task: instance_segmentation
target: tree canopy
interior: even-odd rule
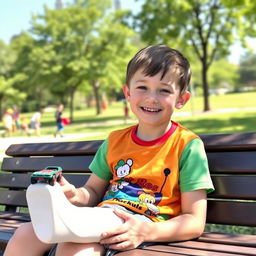
[[[252,65],[249,54],[244,57],[249,60],[243,59],[238,73],[236,67],[224,61],[229,53],[230,47],[235,40],[240,40],[246,47],[246,37],[255,37],[256,33],[254,10],[256,6],[255,0],[140,0],[142,4],[141,8],[137,14],[129,15],[129,10],[113,9],[111,0],[75,0],[64,8],[56,10],[45,7],[43,13],[32,16],[30,29],[14,37],[8,46],[0,41],[0,108],[7,105],[18,96],[22,106],[23,110],[36,110],[45,105],[63,103],[69,106],[71,119],[73,119],[73,110],[75,106],[75,94],[86,94],[87,98],[93,97],[96,102],[96,114],[101,113],[101,100],[104,95],[110,97],[119,92],[124,81],[126,65],[133,54],[146,44],[155,44],[164,43],[179,50],[187,56],[192,66],[193,77],[192,81],[194,85],[202,88],[204,99],[204,111],[210,110],[209,89],[222,86],[224,80],[237,90],[238,79],[237,74],[239,74],[243,83],[249,83],[245,77],[254,79],[249,66]]]
[[[28,94],[28,99],[31,95],[38,104],[39,107],[47,103],[48,91],[55,99],[55,103],[69,103],[70,109],[70,118],[73,119],[74,97],[75,93],[80,89],[94,93],[97,104],[97,114],[101,112],[100,105],[100,93],[109,89],[115,90],[119,85],[119,91],[123,80],[125,63],[133,48],[131,45],[130,40],[133,35],[133,31],[121,22],[125,12],[120,10],[110,12],[111,2],[106,0],[92,1],[79,1],[75,4],[59,10],[52,10],[45,7],[44,14],[33,16],[30,34],[23,34],[15,38],[12,43],[14,49],[16,49],[18,56],[14,69],[15,72],[21,72],[27,75],[27,79],[18,85],[17,88],[27,88]],[[92,87],[87,89],[82,87]]]

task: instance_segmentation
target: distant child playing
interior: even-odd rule
[[[54,133],[54,137],[57,137],[58,133],[62,138],[63,136],[64,126],[62,120],[62,116],[64,108],[64,105],[63,104],[59,104],[57,107],[55,114],[55,116],[57,128],[56,132]]]
[[[138,119],[138,124],[128,128],[112,132],[99,149],[90,167],[92,174],[86,184],[80,188],[75,187],[62,178],[61,183],[64,193],[71,203],[78,206],[94,206],[115,208],[114,214],[125,221],[120,228],[110,230],[102,234],[100,243],[85,244],[77,243],[61,243],[57,245],[56,256],[113,255],[118,251],[129,250],[151,242],[168,242],[192,239],[200,236],[204,230],[206,215],[206,194],[214,189],[210,178],[207,160],[201,139],[192,132],[181,125],[171,120],[172,115],[175,109],[180,109],[186,104],[190,97],[188,87],[191,75],[189,63],[181,53],[164,45],[152,45],[141,50],[132,58],[127,67],[126,80],[123,91],[132,111]],[[4,256],[41,256],[53,246],[40,242],[34,234],[31,222],[19,227],[7,246]],[[91,215],[84,218],[89,218],[97,224]]]

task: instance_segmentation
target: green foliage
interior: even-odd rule
[[[0,75],[7,77],[11,76],[10,75],[10,71],[15,59],[15,54],[10,47],[11,46],[6,45],[3,41],[0,40]]]
[[[239,77],[238,71],[238,67],[235,65],[228,62],[224,59],[222,59],[213,63],[209,71],[209,83],[211,86],[211,88],[216,88],[225,87],[230,90],[238,89],[238,81],[238,75]]]
[[[254,87],[255,89],[256,85],[256,72],[255,74],[256,66],[256,54],[249,54],[245,55],[241,61],[239,69],[240,77],[240,82],[248,86]]]
[[[228,55],[228,50],[233,38],[235,27],[241,14],[237,12],[238,6],[229,4],[226,8],[222,0],[191,0],[181,1],[164,0],[160,1],[156,0],[146,0],[140,13],[136,17],[135,26],[139,28],[143,39],[150,43],[165,43],[179,49],[189,56],[197,57],[201,64],[202,83],[205,101],[204,111],[210,109],[208,99],[208,71],[214,59]]]
[[[74,96],[77,91],[86,92],[89,96],[94,94],[97,104],[99,110],[101,94],[106,93],[111,93],[119,91],[124,80],[125,66],[128,61],[128,57],[134,49],[131,45],[131,39],[135,33],[124,24],[123,17],[128,13],[120,10],[114,12],[110,9],[112,1],[100,0],[96,1],[90,0],[80,0],[60,10],[52,10],[45,7],[43,14],[32,16],[30,33],[23,33],[17,36],[12,40],[10,48],[16,53],[16,57],[13,63],[11,72],[14,74],[18,73],[26,75],[26,79],[18,83],[14,83],[13,87],[27,92],[27,102],[23,109],[38,108],[45,105],[63,103],[70,106],[70,116],[73,120]],[[1,49],[0,51],[0,64],[1,62]],[[5,47],[0,44],[0,49]]]
[[[14,84],[25,79],[25,76],[22,74],[17,74],[13,77],[8,79],[3,76],[0,76],[0,119],[3,112],[3,107],[7,108],[8,104],[11,104],[10,100],[12,100],[12,102],[18,102],[25,98],[26,94],[21,92],[13,87],[13,83]],[[2,104],[5,102],[5,105]]]

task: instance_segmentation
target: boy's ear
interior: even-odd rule
[[[180,109],[189,101],[190,97],[190,93],[189,91],[185,91],[185,93],[181,94],[179,97],[177,102],[176,103],[175,107],[178,109]]]
[[[129,101],[130,95],[130,91],[128,85],[124,84],[123,87],[123,92],[126,99],[127,100]]]

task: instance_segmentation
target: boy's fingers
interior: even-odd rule
[[[116,215],[124,220],[124,222],[131,218],[132,215],[131,214],[117,208],[116,209],[115,207],[114,212]]]
[[[65,186],[63,185],[71,184],[63,177],[65,176],[61,176],[60,181],[59,180],[60,185]]]

